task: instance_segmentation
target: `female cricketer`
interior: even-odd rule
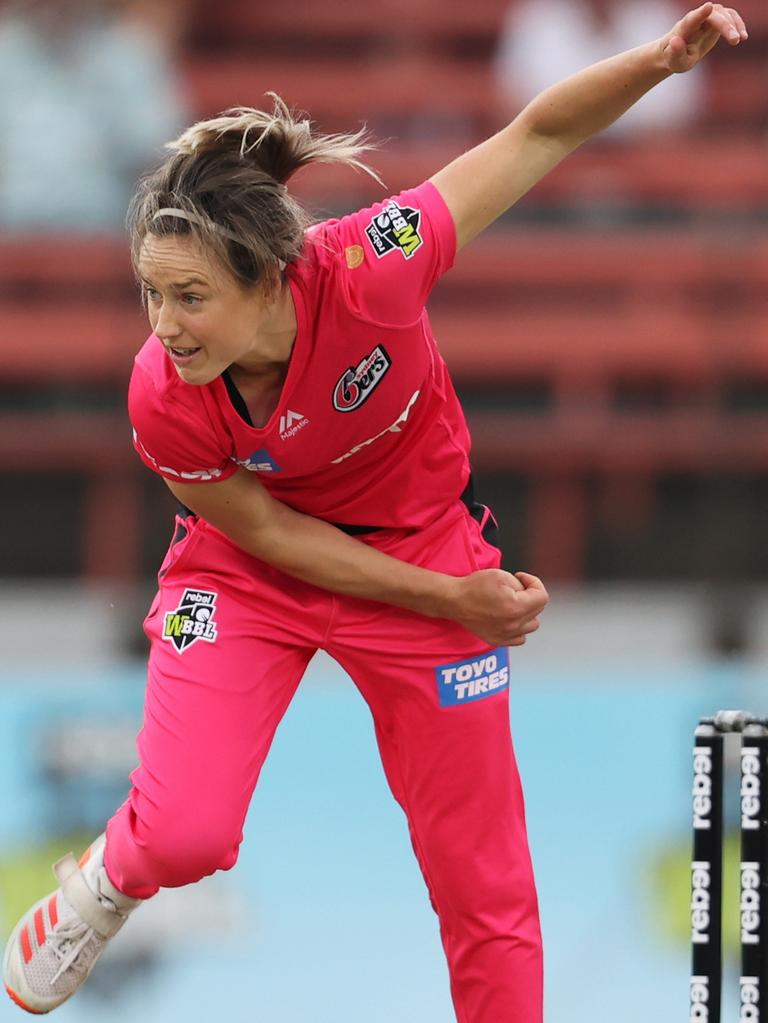
[[[128,396],[136,449],[147,466],[163,477],[183,508],[145,625],[151,644],[144,722],[129,796],[78,864],[70,854],[53,867],[61,887],[28,910],[9,939],[4,961],[5,986],[17,1005],[35,1014],[49,1011],[73,995],[131,912],[161,888],[186,885],[235,864],[247,808],[273,736],[313,653],[323,648],[349,673],[369,705],[388,783],[403,811],[439,923],[458,1023],[542,1023],[542,964],[537,902],[509,724],[510,650],[536,629],[548,595],[536,576],[501,571],[490,512],[473,500],[465,422],[423,308],[432,286],[462,248],[585,139],[607,126],[669,74],[689,70],[724,36],[732,45],[747,37],[742,18],[720,4],[706,3],[683,18],[665,37],[589,68],[541,94],[507,127],[415,188],[338,220],[312,225],[284,186],[295,169],[318,159],[361,165],[361,136],[315,136],[276,99],[271,115],[244,108],[192,127],[170,146],[170,156],[140,184],[128,221],[152,331],[137,357]]]

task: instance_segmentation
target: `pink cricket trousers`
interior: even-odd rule
[[[293,579],[242,552],[201,519],[183,519],[186,535],[172,544],[159,573],[160,587],[144,625],[151,642],[144,723],[138,739],[140,765],[133,773],[131,794],[107,826],[106,867],[115,886],[132,897],[151,897],[159,887],[178,887],[235,864],[250,799],[277,727],[314,652],[322,647],[350,674],[370,708],[387,781],[407,817],[412,843],[439,919],[458,1023],[542,1023],[542,958],[536,894],[526,835],[523,798],[511,741],[508,701],[508,649],[491,650],[459,625],[371,602],[337,596]],[[459,502],[427,530],[370,533],[366,541],[401,559],[457,576],[498,565],[499,552],[483,539],[480,525]]]

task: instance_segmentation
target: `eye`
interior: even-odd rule
[[[182,302],[186,305],[194,305],[199,303],[203,300],[201,297],[190,293],[184,293],[182,296]]]
[[[143,287],[143,291],[144,297],[147,302],[155,302],[160,299],[160,295],[158,291],[145,284]]]

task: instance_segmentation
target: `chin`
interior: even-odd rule
[[[182,367],[174,365],[177,375],[186,383],[197,386],[203,386],[212,382],[219,374],[215,370],[208,366],[198,367]]]

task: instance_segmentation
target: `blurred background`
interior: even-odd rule
[[[501,519],[506,565],[542,575],[553,596],[540,634],[514,657],[513,724],[527,796],[548,960],[548,1020],[573,1023],[609,1017],[632,1023],[683,1019],[687,1000],[691,736],[697,717],[731,703],[768,713],[768,9],[762,0],[740,0],[752,37],[735,51],[722,44],[694,74],[666,82],[619,125],[572,156],[461,256],[432,296],[431,320],[471,421],[479,493]],[[347,0],[217,0],[22,0],[0,3],[0,482],[0,934],[7,935],[20,911],[51,887],[50,864],[61,850],[86,845],[125,794],[141,712],[145,648],[140,624],[170,532],[171,497],[133,454],[124,403],[131,362],[147,333],[128,259],[122,219],[136,176],[159,160],[163,143],[188,122],[238,104],[260,106],[273,89],[328,131],[368,126],[384,144],[372,160],[391,194],[413,185],[504,124],[540,89],[591,61],[662,35],[686,8],[675,0]],[[234,871],[184,891],[164,893],[136,916],[80,996],[58,1012],[62,1021],[263,1020],[267,1023],[447,1023],[452,1017],[436,925],[409,849],[404,822],[386,791],[365,706],[340,668],[318,657],[281,729],[253,804],[240,863]],[[383,197],[369,177],[329,166],[299,172],[294,189],[319,218],[343,213]],[[727,907],[726,1020],[735,1019],[736,915]],[[20,1017],[9,1001],[0,1005],[0,1022]]]

